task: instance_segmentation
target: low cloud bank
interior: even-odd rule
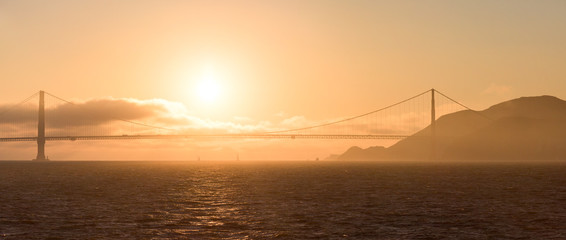
[[[288,114],[280,114],[275,122],[267,121],[259,121],[242,116],[235,117],[229,121],[222,121],[200,118],[196,116],[192,116],[183,104],[160,99],[141,100],[129,98],[99,98],[83,101],[50,106],[46,106],[46,122],[48,133],[53,136],[60,135],[75,135],[158,134],[205,134],[266,132],[302,128],[336,121],[341,119],[335,119],[327,121],[313,121],[304,116],[285,116]],[[361,119],[330,126],[316,128],[294,133],[333,134],[361,133],[370,134],[401,134],[405,132],[416,131],[425,126],[417,126],[420,119],[427,119],[420,113],[406,113],[395,118],[389,118],[378,120]],[[19,128],[28,132],[37,121],[37,104],[28,104],[13,108],[7,105],[0,105],[0,127],[10,128],[13,133]]]

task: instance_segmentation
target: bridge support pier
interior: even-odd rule
[[[44,99],[44,91],[40,91],[39,94],[39,103],[38,120],[37,151],[37,155],[35,159],[32,160],[34,161],[49,161],[49,159],[45,157],[45,120]]]
[[[435,88],[431,89],[431,123],[430,125],[431,133],[430,144],[431,142],[430,159],[432,160],[436,160],[436,122],[435,103]]]

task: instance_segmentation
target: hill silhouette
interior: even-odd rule
[[[524,97],[497,104],[483,111],[475,111],[467,110],[445,115],[436,120],[436,160],[566,160],[566,101],[552,96],[538,96],[536,97]],[[385,160],[390,159],[423,160],[431,159],[431,132],[430,126],[388,148],[380,147],[372,147],[365,149],[357,147],[352,147],[336,159],[341,160]]]

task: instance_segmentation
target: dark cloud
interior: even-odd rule
[[[103,99],[96,99],[80,102],[62,104],[51,107],[46,107],[46,130],[48,135],[53,136],[84,135],[111,135],[134,134],[213,134],[247,132],[257,132],[266,131],[268,123],[260,122],[255,124],[250,119],[247,124],[209,120],[188,115],[184,104],[158,99],[146,100],[105,98]],[[38,115],[37,104],[29,104],[24,106],[15,107],[7,106],[0,106],[0,113],[4,112],[0,117],[0,127],[5,129],[10,128],[13,133],[18,136],[23,132],[33,132],[36,127]],[[174,129],[170,131],[164,129]],[[152,127],[161,127],[162,129]]]
[[[171,114],[172,109],[179,108],[180,104],[168,102],[163,100],[147,100],[123,99],[103,98],[105,99],[95,99],[82,102],[60,104],[52,107],[46,106],[45,112],[47,132],[51,135],[81,135],[124,132],[121,129],[127,129],[132,130],[132,125],[136,126],[136,131],[140,132],[139,127],[143,127],[143,125],[136,125],[126,121],[143,123],[152,119],[160,117],[166,119],[166,115]],[[12,133],[18,136],[31,131],[35,128],[38,120],[38,105],[29,103],[15,107],[8,105],[0,106],[0,127],[3,131]]]
[[[26,104],[14,107],[13,105],[0,105],[0,124],[12,124],[21,123],[36,122],[38,117],[37,118],[38,106],[31,104]]]
[[[141,101],[125,99],[96,99],[81,103],[59,105],[52,109],[46,110],[46,120],[50,126],[55,127],[90,126],[103,124],[118,120],[123,120],[134,121],[156,116],[167,112],[167,108],[163,103],[148,101]]]

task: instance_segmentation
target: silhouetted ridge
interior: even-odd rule
[[[485,127],[463,138],[459,138],[447,147],[443,157],[446,159],[487,160],[493,159],[500,160],[557,160],[561,159],[566,160],[566,124],[563,120],[551,119],[537,119],[518,116],[499,119]]]
[[[437,154],[436,159],[441,160],[566,160],[566,101],[552,96],[539,96],[535,97],[522,97],[494,105],[483,111],[476,112],[468,110],[445,115],[439,118],[436,123],[436,131]],[[426,160],[431,156],[430,127],[426,128],[388,148],[377,148],[373,147],[367,149],[351,148],[338,158],[342,160],[368,160],[391,159]]]
[[[352,146],[354,147],[349,148],[346,152],[341,155],[337,157],[337,160],[346,160],[350,159],[365,160],[371,160],[376,157],[381,157],[379,158],[387,157],[387,155],[386,148],[381,146],[372,147],[365,149],[356,146]]]
[[[494,105],[483,111],[483,113],[495,119],[512,116],[520,116],[532,118],[566,118],[566,102],[556,97],[545,95],[546,96],[527,97],[523,97],[511,100]]]

